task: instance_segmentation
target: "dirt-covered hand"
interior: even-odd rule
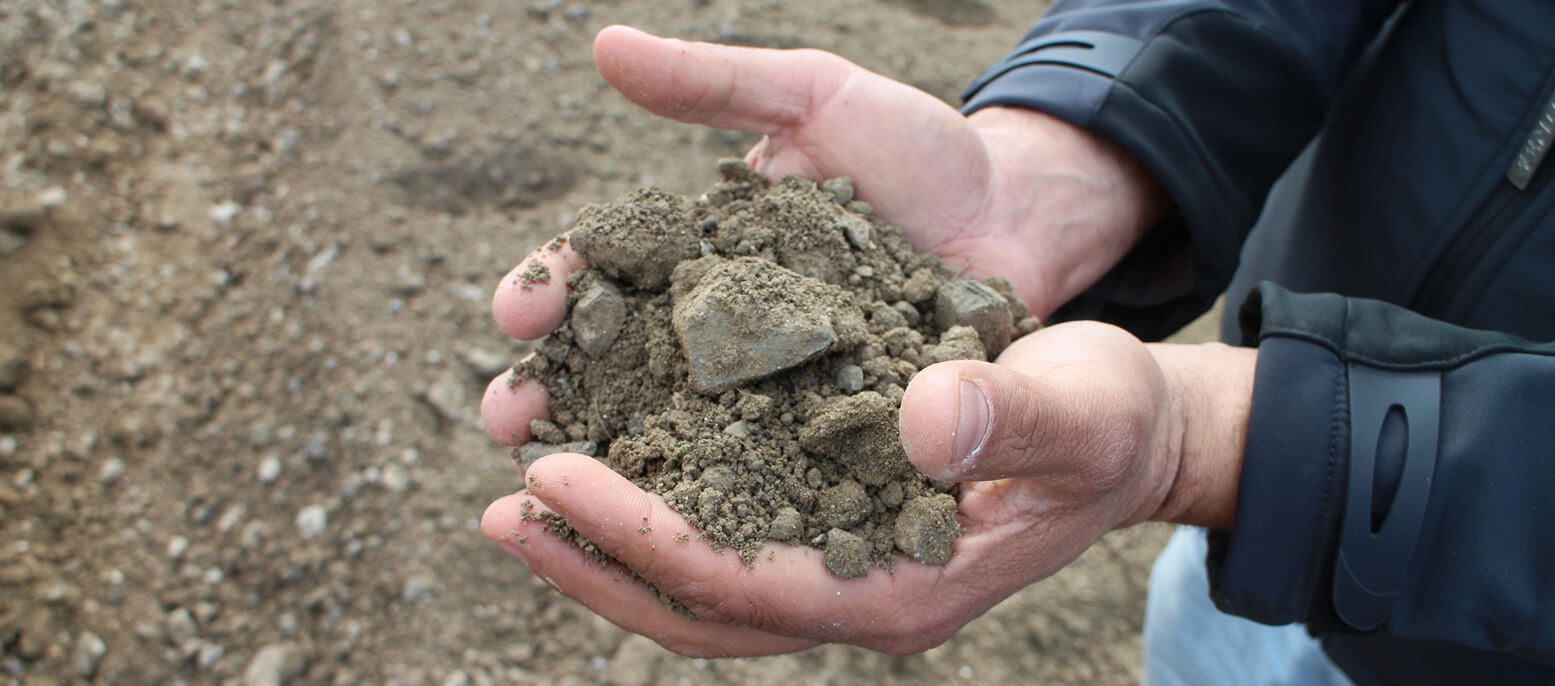
[[[964,530],[947,565],[935,568],[900,558],[892,573],[877,569],[863,579],[840,580],[827,572],[818,550],[771,543],[748,569],[733,552],[716,553],[657,496],[645,493],[595,460],[574,454],[545,457],[528,468],[526,491],[495,502],[483,517],[483,531],[553,586],[628,630],[645,634],[678,653],[701,656],[770,654],[800,650],[821,642],[844,642],[894,654],[918,652],[943,642],[960,627],[1017,590],[1060,569],[1111,529],[1152,518],[1222,525],[1229,517],[1256,352],[1216,346],[1146,346],[1121,330],[1093,323],[1055,326],[1013,343],[997,364],[949,361],[923,370],[908,389],[901,415],[904,443],[916,467],[934,476],[971,481],[962,485],[959,517]],[[554,510],[617,562],[601,564],[549,534],[536,514]],[[668,609],[658,593],[675,599],[700,618],[695,622]]]
[[[663,39],[617,25],[600,31],[593,47],[598,70],[613,87],[646,110],[678,120],[765,135],[746,157],[753,169],[774,180],[789,174],[817,180],[850,175],[860,198],[872,204],[880,218],[899,226],[917,246],[938,253],[950,268],[974,277],[1004,276],[1037,315],[1044,317],[1104,274],[1168,208],[1165,194],[1149,173],[1120,148],[1056,118],[1027,109],[989,108],[968,117],[923,91],[866,70],[838,56],[815,50],[765,50]]]

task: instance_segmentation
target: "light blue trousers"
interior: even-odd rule
[[[1151,572],[1143,638],[1144,645],[1143,686],[1200,686],[1220,684],[1255,686],[1350,686],[1351,682],[1323,653],[1317,641],[1306,633],[1302,625],[1270,626],[1219,612],[1210,599],[1205,564],[1207,545],[1204,529],[1180,527],[1158,558]]]

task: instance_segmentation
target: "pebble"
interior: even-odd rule
[[[862,368],[857,365],[844,365],[837,370],[836,383],[839,389],[848,393],[857,393],[863,389],[864,374]]]
[[[304,444],[303,453],[305,458],[310,462],[316,464],[326,462],[329,457],[329,433],[325,430],[321,429],[314,432]]]
[[[740,437],[744,437],[749,436],[751,429],[748,421],[741,419],[730,424],[723,429],[723,433],[733,436]]]
[[[863,577],[867,575],[872,547],[868,540],[844,530],[833,528],[827,532],[824,556],[824,562],[830,571],[836,576],[843,579]]]
[[[591,284],[574,306],[570,320],[577,345],[591,358],[600,359],[619,336],[627,315],[627,304],[619,288],[601,278]]]
[[[417,572],[406,578],[402,591],[402,599],[407,602],[413,603],[430,597],[437,592],[437,579],[432,574],[425,572]]]
[[[74,659],[76,670],[83,677],[91,678],[96,672],[99,661],[106,653],[107,647],[102,638],[93,632],[88,631],[82,633],[77,641]]]
[[[854,199],[855,191],[852,178],[844,176],[826,180],[820,184],[821,190],[830,193],[837,204],[845,206]]]
[[[62,186],[53,186],[41,191],[35,199],[40,208],[46,211],[53,211],[64,205],[68,198],[68,193]]]
[[[328,511],[323,505],[313,504],[300,509],[296,517],[296,525],[301,536],[305,539],[312,539],[321,535],[325,532],[328,522]]]
[[[125,471],[125,463],[120,457],[110,457],[103,463],[100,474],[100,482],[105,486],[111,485],[119,480],[123,475]]]
[[[824,525],[835,528],[850,527],[863,520],[870,513],[870,502],[863,486],[857,482],[850,479],[841,482],[837,485],[822,490],[817,500],[815,516],[819,517]]]
[[[774,540],[795,542],[803,532],[803,522],[801,514],[794,507],[783,507],[773,517],[770,523],[768,537]]]
[[[280,476],[282,469],[282,464],[278,457],[272,455],[264,458],[259,464],[257,476],[261,483],[267,485],[274,483]]]
[[[391,464],[384,468],[381,478],[381,481],[385,488],[393,492],[403,492],[409,489],[411,482],[410,478],[406,470],[399,466]]]
[[[942,332],[956,326],[970,326],[976,330],[990,360],[995,358],[1010,342],[1014,324],[1008,303],[998,292],[984,284],[970,279],[955,279],[941,285],[935,295],[935,323]]]
[[[444,421],[456,423],[463,418],[468,403],[464,378],[450,370],[445,370],[426,391],[425,399]]]
[[[526,443],[518,448],[517,459],[526,464],[552,454],[563,453],[575,453],[593,457],[598,457],[598,444],[592,441],[578,441],[560,444],[550,444],[538,442]]]
[[[470,348],[461,352],[460,356],[474,373],[480,377],[488,379],[504,373],[513,365],[510,357],[501,353],[482,348]]]
[[[243,686],[278,686],[301,675],[307,667],[307,659],[298,646],[291,643],[278,643],[265,646],[258,651],[243,673],[242,682]]]
[[[202,645],[198,653],[197,660],[197,665],[203,670],[209,670],[224,656],[225,652],[224,648],[221,644],[207,643]]]
[[[6,227],[0,227],[0,257],[12,255],[22,250],[26,245],[28,241],[27,235],[19,231],[16,231]]]
[[[106,104],[108,97],[106,88],[100,83],[88,81],[78,81],[71,84],[67,87],[69,95],[79,105],[84,108],[93,109],[99,108]]]
[[[25,399],[12,395],[0,395],[0,432],[7,431],[25,431],[33,425],[34,419],[33,407]]]
[[[194,618],[188,609],[180,607],[169,612],[166,618],[166,629],[167,635],[174,645],[182,645],[195,638],[198,632],[198,627]]]
[[[943,493],[913,498],[904,505],[894,525],[894,541],[898,549],[924,564],[943,565],[950,559],[953,543],[960,533],[959,523],[956,518],[957,504],[954,498]]]
[[[426,288],[427,280],[425,273],[411,264],[401,264],[397,271],[397,278],[391,289],[392,293],[407,297],[417,295]]]
[[[857,250],[867,250],[872,244],[872,226],[868,220],[855,214],[844,214],[840,221],[846,238]]]
[[[190,542],[188,538],[183,536],[175,536],[170,538],[167,545],[166,552],[169,558],[174,561],[180,560],[190,546]]]

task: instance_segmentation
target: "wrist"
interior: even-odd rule
[[[1176,458],[1167,496],[1149,519],[1228,530],[1234,521],[1242,460],[1245,448],[1257,355],[1256,348],[1237,348],[1215,343],[1199,345],[1152,344],[1148,346],[1163,370],[1173,396],[1169,419],[1181,434],[1176,456],[1155,456],[1155,460]]]
[[[989,107],[971,114],[967,120],[983,139],[993,170],[982,217],[1000,231],[1016,237],[1020,244],[1030,247],[1037,262],[1048,266],[1031,293],[1020,293],[1042,317],[1085,290],[1118,262],[1172,208],[1172,200],[1152,174],[1124,148],[1087,130],[1041,111],[1014,107]]]

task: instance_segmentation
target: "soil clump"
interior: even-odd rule
[[[550,392],[551,419],[532,423],[537,441],[514,452],[523,461],[565,448],[596,456],[646,490],[660,494],[716,547],[734,548],[749,564],[768,540],[822,548],[827,568],[840,577],[865,576],[872,565],[889,567],[897,550],[927,564],[945,564],[958,530],[954,483],[932,481],[912,468],[901,447],[897,412],[909,378],[931,363],[957,359],[986,360],[1032,324],[1005,282],[955,279],[933,255],[912,247],[897,228],[872,218],[869,206],[853,199],[852,181],[843,177],[820,184],[792,177],[770,184],[737,159],[719,166],[723,180],[696,201],[649,189],[582,210],[568,240],[591,266],[569,279],[570,319],[540,343],[538,353],[518,365],[515,379],[536,378]]]

